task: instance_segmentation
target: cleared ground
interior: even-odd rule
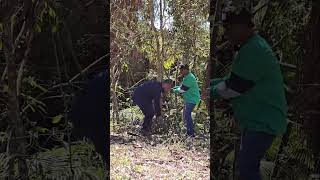
[[[111,134],[111,150],[110,154],[111,162],[110,169],[111,179],[210,179],[209,176],[210,171],[209,166],[209,137],[196,138],[192,140],[184,138],[180,138],[174,135],[166,136],[153,135],[151,139],[146,139],[138,136],[130,135],[124,133],[122,134]]]

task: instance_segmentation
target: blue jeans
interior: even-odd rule
[[[275,137],[274,135],[266,134],[266,133],[249,130],[245,130],[242,134],[241,139],[241,145],[240,149],[238,162],[239,170],[240,180],[261,180],[260,169],[260,162],[271,145]]]
[[[187,131],[187,135],[190,136],[194,136],[194,127],[192,118],[191,114],[195,106],[195,104],[189,103],[185,103],[183,117],[184,115],[184,120],[186,124]]]

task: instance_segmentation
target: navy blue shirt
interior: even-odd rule
[[[147,106],[152,105],[152,101],[154,101],[154,104],[156,115],[159,115],[161,112],[160,105],[161,93],[163,92],[162,83],[157,81],[148,81],[144,83],[136,88],[133,93],[133,103],[142,106]]]

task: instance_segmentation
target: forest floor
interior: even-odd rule
[[[209,160],[209,137],[196,137],[192,139],[188,139],[180,137],[177,135],[152,135],[152,139],[147,139],[143,137],[133,135],[126,133],[117,134],[115,133],[111,133],[110,145],[110,157],[111,161],[110,168],[110,175],[111,179],[210,179]]]

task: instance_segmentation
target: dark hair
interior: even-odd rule
[[[162,83],[173,84],[173,80],[169,79],[166,79],[162,81]]]
[[[180,65],[180,69],[179,67],[180,70],[183,69],[189,70],[189,65],[185,64],[184,65]]]
[[[233,11],[228,12],[226,13],[226,17],[223,21],[224,26],[225,25],[230,24],[245,24],[252,28],[254,27],[254,24],[252,20],[252,13],[248,10],[244,8],[242,8],[239,12]]]

